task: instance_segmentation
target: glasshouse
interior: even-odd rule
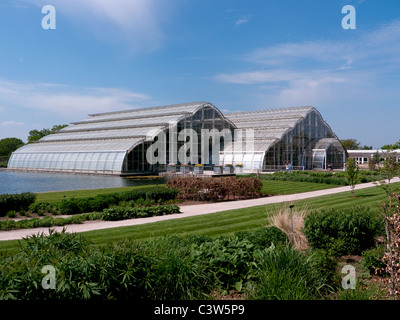
[[[213,170],[215,166],[240,166],[243,172],[250,172],[278,170],[290,161],[294,169],[311,169],[342,168],[348,154],[336,136],[317,110],[313,107],[301,107],[229,113],[224,114],[208,101],[182,104],[127,110],[115,112],[92,114],[82,121],[75,122],[57,132],[44,137],[35,143],[30,143],[16,150],[10,158],[8,167],[14,169],[65,172],[115,174],[154,173],[164,172],[174,166],[201,167],[205,170]]]

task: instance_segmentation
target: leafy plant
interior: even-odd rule
[[[77,198],[63,199],[59,204],[59,210],[61,214],[69,215],[97,211],[101,211],[119,203],[131,201],[147,202],[146,206],[152,201],[159,203],[162,203],[169,200],[175,199],[177,195],[177,190],[164,187],[153,187],[151,188],[145,188],[141,190],[126,191],[118,193],[108,194],[101,194],[94,197],[75,199]]]
[[[346,254],[361,254],[361,252],[374,246],[374,240],[375,236],[383,234],[383,224],[381,219],[367,207],[363,207],[357,206],[357,207],[339,210],[333,209],[329,209],[313,212],[306,217],[304,223],[304,232],[311,247],[314,248],[327,250],[331,254],[335,256]]]
[[[176,213],[180,213],[180,209],[177,205],[171,204],[171,205],[144,207],[117,207],[113,208],[105,209],[102,215],[102,219],[108,221],[112,221],[128,219],[143,217],[158,216],[172,214]]]
[[[354,196],[354,190],[358,180],[359,169],[357,165],[356,160],[353,158],[349,158],[348,161],[346,170],[346,174],[347,182],[350,186],[351,188],[353,198]]]
[[[385,252],[385,247],[383,246],[379,246],[370,249],[364,250],[362,253],[362,258],[361,265],[372,274],[382,275],[386,275],[388,273],[385,271],[386,265],[382,260],[384,256]]]
[[[27,210],[32,203],[36,200],[36,195],[28,192],[29,193],[13,194],[1,194],[0,197],[0,216],[4,216],[8,212],[12,210],[17,211],[23,210]]]
[[[257,251],[252,266],[252,271],[258,281],[254,284],[254,288],[251,297],[252,299],[273,300],[307,300],[314,299],[319,296],[322,288],[328,284],[321,280],[317,271],[313,269],[314,265],[311,258],[296,250],[291,246],[276,247],[273,245],[261,251]]]

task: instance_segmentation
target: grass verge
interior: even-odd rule
[[[283,208],[288,207],[289,203],[284,203],[277,205],[266,205],[226,211],[204,215],[177,219],[141,225],[115,228],[85,232],[85,236],[92,240],[96,245],[104,245],[110,242],[125,239],[131,239],[143,241],[169,234],[174,234],[185,235],[189,233],[210,236],[229,235],[239,231],[251,231],[269,224],[269,216],[267,212],[271,214]],[[385,192],[380,188],[374,187],[354,191],[356,197],[352,197],[350,191],[332,195],[316,197],[316,198],[292,202],[297,208],[306,207],[310,210],[328,208],[337,208],[337,209],[359,205],[371,207],[372,210],[378,210],[378,202],[385,199]],[[16,240],[0,242],[0,250],[11,250],[17,247],[18,241]],[[392,185],[395,189],[400,190],[400,182]]]

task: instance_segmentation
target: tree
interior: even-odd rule
[[[43,137],[58,131],[69,125],[65,124],[63,125],[55,125],[50,129],[45,128],[41,130],[36,130],[36,129],[29,131],[28,142],[29,143],[31,143],[39,140]]]
[[[356,160],[353,158],[349,158],[347,163],[346,174],[347,181],[351,188],[352,192],[352,196],[354,197],[354,190],[358,180],[359,169],[357,165]]]
[[[12,137],[14,138],[9,138],[1,139],[0,142],[0,156],[7,157],[9,157],[12,153],[13,152],[24,145],[24,142],[20,139],[16,138]]]
[[[369,146],[365,145],[361,147],[361,150],[373,150],[373,146]]]
[[[393,144],[390,144],[382,146],[382,148],[380,149],[387,150],[393,150],[400,149],[400,139],[399,141]]]
[[[396,176],[400,174],[400,163],[396,161],[396,156],[394,155],[390,155],[385,158],[385,160],[380,164],[382,164],[380,167],[380,171],[384,178],[388,181],[387,184],[388,192],[387,192],[390,196],[392,193],[390,181]],[[380,184],[385,185],[384,181],[383,180]]]
[[[348,150],[356,150],[361,149],[361,143],[359,142],[355,139],[343,139],[345,140],[340,140],[340,141],[344,147]]]
[[[369,169],[370,171],[374,171],[378,169],[376,167],[380,162],[380,158],[381,158],[379,153],[378,151],[374,153],[370,159],[368,165],[369,165]]]

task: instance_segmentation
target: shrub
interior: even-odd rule
[[[34,202],[29,206],[28,210],[33,213],[38,213],[41,209],[43,212],[54,213],[52,214],[57,213],[58,209],[58,205],[56,203],[44,202]]]
[[[257,248],[262,249],[271,246],[271,244],[278,245],[283,245],[288,242],[288,238],[286,234],[275,226],[268,227],[264,227],[251,232],[246,231],[242,231],[235,233],[239,240],[247,240]]]
[[[72,198],[70,199],[64,199],[60,202],[59,207],[60,213],[65,215],[69,215],[81,213],[77,203],[76,199]]]
[[[0,195],[0,216],[2,216],[6,215],[8,211],[15,210],[13,211],[27,210],[32,203],[36,200],[36,195],[28,192],[29,193],[13,194],[4,194]]]
[[[252,198],[261,196],[262,183],[260,179],[254,178],[241,178],[235,177],[213,178],[184,177],[186,178],[175,178],[167,181],[166,186],[173,189],[178,190],[178,198],[184,200],[212,201],[233,199],[238,198]]]
[[[233,289],[241,292],[248,278],[248,274],[250,265],[253,259],[253,253],[255,246],[246,239],[241,240],[237,237],[225,237],[221,236],[211,241],[204,242],[197,246],[192,248],[195,260],[203,266],[207,273],[211,275],[211,280],[214,286],[226,291]]]
[[[76,199],[74,198],[62,200],[59,205],[59,210],[61,214],[69,215],[83,213],[98,211],[101,211],[115,205],[117,205],[122,202],[135,201],[143,201],[145,200],[149,203],[154,200],[155,202],[162,203],[169,200],[175,199],[178,191],[173,189],[168,189],[165,187],[152,187],[141,190],[126,191],[118,193],[106,194],[101,194],[94,197]]]
[[[363,251],[361,265],[372,274],[384,275],[388,275],[387,274],[385,269],[386,265],[382,260],[384,256],[385,252],[385,247],[383,246],[379,246],[374,248],[373,248]]]
[[[316,280],[317,286],[325,289],[321,291],[327,292],[332,289],[332,287],[337,285],[339,281],[339,278],[336,272],[336,269],[338,264],[336,260],[330,256],[328,252],[324,250],[318,249],[308,250],[307,254],[309,255],[309,264],[310,268],[309,270],[312,274],[313,272],[313,276]]]
[[[16,216],[16,212],[13,210],[12,210],[8,212],[7,215],[8,218],[15,218]]]
[[[367,207],[355,206],[357,207],[339,210],[335,209],[329,209],[313,212],[305,218],[304,225],[304,232],[308,242],[312,248],[323,249],[329,251],[332,255],[337,256],[347,254],[352,254],[359,255],[361,252],[374,246],[374,242],[375,236],[382,234],[383,230],[383,224],[381,219]]]
[[[113,208],[105,209],[102,215],[102,219],[108,221],[112,221],[128,219],[143,217],[166,215],[180,212],[180,208],[176,205],[172,204],[168,205],[161,206],[163,205],[148,207],[117,207]]]
[[[315,299],[320,296],[321,287],[327,284],[319,278],[319,273],[313,272],[312,269],[315,265],[309,257],[301,252],[297,251],[291,246],[278,247],[272,246],[261,251],[257,251],[254,256],[254,264],[252,264],[252,271],[258,281],[254,284],[254,288],[250,299],[273,300],[308,300]]]
[[[186,238],[173,235],[168,235],[147,243],[146,247],[153,257],[153,265],[148,277],[149,287],[145,296],[151,299],[174,300],[203,299],[207,297],[214,284],[211,279],[211,274],[204,266],[204,261],[198,259],[197,255],[193,254],[192,242]]]

